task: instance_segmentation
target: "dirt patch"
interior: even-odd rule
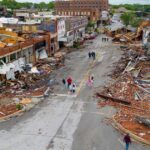
[[[12,104],[13,105],[1,106],[0,109],[0,117],[3,117],[14,113],[18,111],[18,108],[17,110],[16,105]]]
[[[31,96],[39,96],[43,95],[47,88],[48,87],[42,87],[38,89],[37,89],[33,91],[32,90]]]
[[[133,120],[132,116],[131,118],[129,115],[127,120],[123,120],[121,117],[121,116],[116,115],[115,118],[115,120],[119,123],[126,129],[130,131],[136,135],[148,141],[150,141],[150,132],[149,128],[143,125],[138,123],[134,120]]]

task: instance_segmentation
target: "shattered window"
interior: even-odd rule
[[[20,58],[21,56],[21,51],[19,52],[17,52],[17,58]]]
[[[6,57],[2,57],[4,58],[0,58],[0,66],[3,65],[3,62],[6,63]]]
[[[10,56],[10,61],[12,61],[16,60],[16,53],[12,54]]]

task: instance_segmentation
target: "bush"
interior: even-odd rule
[[[73,47],[78,49],[80,46],[80,45],[79,41],[75,41],[73,45]]]
[[[97,28],[96,27],[95,32],[99,33],[99,29]]]
[[[16,108],[19,110],[23,109],[22,108],[22,105],[20,104],[16,104]]]
[[[94,28],[95,22],[89,21],[87,27]]]

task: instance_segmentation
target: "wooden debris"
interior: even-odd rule
[[[150,127],[150,118],[140,117],[142,116],[137,116],[135,117],[137,122],[141,123],[148,127]]]
[[[131,102],[124,100],[123,100],[116,98],[108,96],[98,93],[95,94],[99,97],[101,97],[107,100],[111,100],[115,102],[120,103],[127,105],[130,105],[131,103]]]

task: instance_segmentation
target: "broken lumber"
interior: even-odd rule
[[[144,125],[148,127],[150,127],[150,118],[140,117],[142,116],[136,116],[136,121],[143,124]]]
[[[113,101],[119,103],[125,104],[126,105],[130,105],[131,103],[131,102],[124,100],[112,97],[105,95],[97,93],[95,94],[99,97],[105,98],[104,99]]]

